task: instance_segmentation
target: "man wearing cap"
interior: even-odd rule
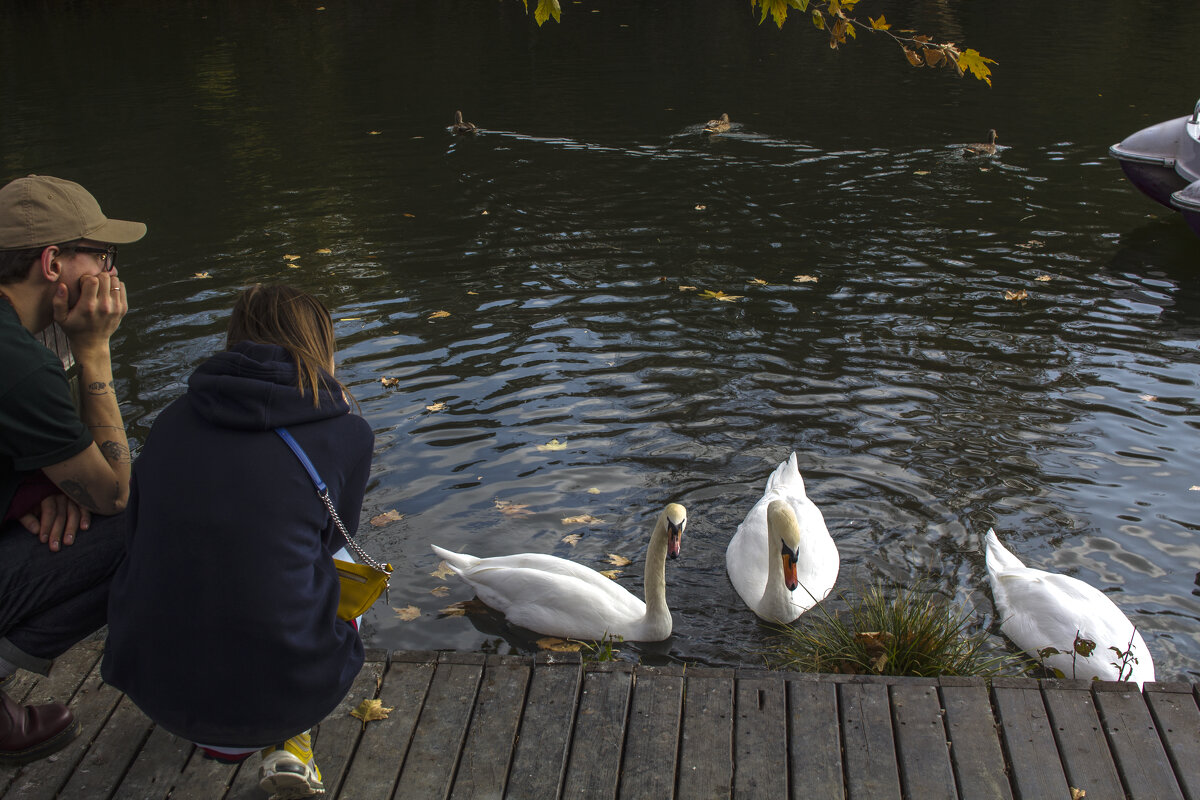
[[[129,307],[117,270],[117,244],[134,243],[146,234],[145,224],[106,218],[94,197],[78,183],[33,174],[0,187],[0,564],[0,681],[21,668],[46,675],[54,658],[105,624],[109,581],[124,551],[124,508],[129,497],[130,453],[114,388],[109,341]],[[22,707],[0,690],[0,765],[26,763],[54,752],[69,743],[80,730],[69,709],[59,703]],[[55,321],[65,334],[79,369],[78,409],[60,359],[33,337]]]

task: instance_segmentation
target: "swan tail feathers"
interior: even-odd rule
[[[776,492],[782,494],[790,494],[797,493],[801,496],[805,495],[804,483],[799,470],[796,453],[793,451],[787,459],[779,464],[768,479],[766,486],[766,493]]]
[[[469,568],[479,562],[479,558],[466,554],[453,552],[431,544],[431,548],[436,555],[442,559],[457,573]]]
[[[990,572],[997,572],[1025,568],[1024,563],[1017,557],[1004,547],[993,530],[989,528],[986,537],[986,555],[985,560]]]

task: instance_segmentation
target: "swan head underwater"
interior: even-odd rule
[[[767,511],[767,522],[769,530],[777,535],[781,544],[780,561],[784,584],[788,591],[794,591],[798,586],[797,566],[799,558],[800,533],[798,521],[792,508],[785,500],[777,499],[769,503]]]

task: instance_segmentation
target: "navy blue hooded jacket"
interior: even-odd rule
[[[126,693],[156,724],[196,743],[231,747],[259,747],[281,742],[321,721],[344,697],[363,662],[363,645],[352,625],[336,617],[340,585],[330,556],[344,544],[305,469],[274,428],[285,425],[312,460],[351,535],[356,531],[373,451],[373,434],[367,422],[351,412],[339,389],[321,393],[319,409],[297,390],[297,369],[285,350],[277,346],[243,342],[203,363],[190,378],[188,392],[165,409],[156,420],[133,467],[127,554],[112,583],[109,606],[109,632],[102,668],[102,679]]]

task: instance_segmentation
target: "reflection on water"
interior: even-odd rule
[[[224,2],[181,4],[153,21],[119,4],[103,22],[71,9],[53,19],[68,43],[101,25],[115,45],[93,79],[90,60],[63,69],[97,84],[73,112],[106,123],[77,131],[54,98],[64,74],[30,73],[24,58],[10,58],[0,160],[9,176],[37,170],[84,181],[113,213],[150,221],[151,233],[122,267],[135,307],[116,340],[123,405],[135,441],[220,339],[232,297],[250,281],[288,281],[319,294],[336,311],[340,370],[377,434],[377,455],[363,520],[395,508],[404,520],[362,532],[367,546],[399,566],[390,604],[422,610],[414,622],[377,608],[367,622],[374,646],[509,651],[532,643],[491,614],[440,614],[470,591],[436,577],[430,542],[484,556],[519,551],[553,552],[603,570],[610,552],[634,559],[617,580],[637,593],[647,534],[664,502],[683,502],[691,516],[681,558],[667,566],[676,633],[666,643],[626,647],[628,655],[716,664],[755,662],[768,632],[741,603],[725,576],[724,548],[772,469],[792,451],[843,555],[839,588],[924,580],[998,630],[983,568],[982,535],[992,525],[1026,562],[1075,575],[1111,592],[1144,633],[1164,680],[1200,676],[1197,424],[1200,242],[1129,189],[1105,154],[1111,142],[1196,100],[1130,76],[1138,64],[1088,55],[1119,34],[1099,26],[1038,55],[1018,22],[1030,3],[984,17],[966,7],[950,21],[1003,66],[992,89],[902,67],[871,45],[832,55],[812,46],[802,28],[759,29],[716,0],[692,14],[620,3],[570,7],[574,22],[537,32],[508,5],[457,14],[377,3],[319,13],[298,5],[282,13]],[[1041,80],[1057,59],[1089,59],[1088,83]],[[968,160],[960,149],[994,126],[1001,133],[998,157]],[[699,126],[726,110],[736,124],[727,135],[706,136]],[[455,138],[446,129],[457,107],[482,131]],[[720,41],[724,28],[740,31],[718,57],[687,42]],[[1159,34],[1160,50],[1184,56],[1191,45]],[[10,29],[38,22],[36,9],[0,23]],[[661,30],[670,58],[646,50]],[[466,64],[444,56],[467,46]],[[600,522],[564,523],[587,513]]]

